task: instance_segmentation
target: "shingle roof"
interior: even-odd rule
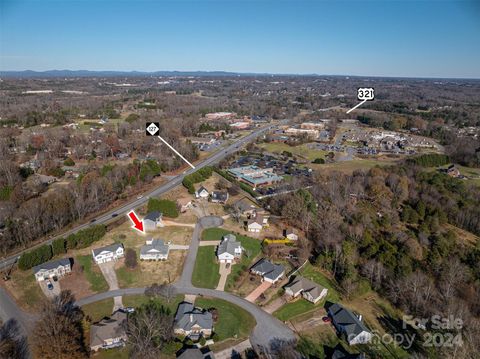
[[[338,325],[342,326],[348,336],[352,334],[357,335],[364,331],[368,331],[364,323],[360,321],[358,317],[349,310],[337,303],[336,303],[329,307],[329,312],[331,313],[333,322]]]
[[[276,279],[280,274],[284,272],[285,268],[284,269],[283,265],[278,264],[274,264],[264,258],[262,258],[262,259],[252,266],[251,269],[258,272],[263,276],[269,279]]]
[[[162,216],[162,213],[158,211],[151,211],[153,212],[149,212],[144,218],[144,220],[150,220],[155,222],[156,221]]]
[[[126,335],[125,330],[123,324],[127,317],[126,313],[120,311],[116,311],[110,318],[104,318],[99,322],[91,325],[90,330],[90,346],[92,347],[103,344],[104,340],[121,337]]]
[[[223,239],[219,245],[217,251],[217,255],[223,254],[224,253],[228,253],[232,255],[236,254],[235,253],[235,249],[242,245],[241,244],[240,242],[236,241],[236,237],[232,234],[228,234],[223,237]]]
[[[166,255],[169,251],[169,246],[165,244],[163,240],[159,239],[154,239],[151,244],[147,244],[141,247],[140,252],[141,255],[150,254],[153,252],[155,252]]]
[[[64,266],[71,265],[71,263],[70,258],[63,258],[61,259],[55,260],[44,263],[41,264],[34,267],[33,268],[33,272],[36,273],[40,271],[41,270],[49,270],[57,268],[60,266]]]
[[[309,292],[312,296],[312,297],[316,298],[321,295],[322,291],[326,288],[306,278],[299,276],[295,278],[295,279],[285,286],[286,289],[289,288],[295,293],[299,291]]]
[[[188,302],[180,303],[175,316],[175,323],[176,327],[180,328],[186,331],[191,330],[193,326],[197,325],[203,329],[212,329],[213,325],[213,318],[211,312],[204,311],[199,308],[195,308],[193,304]]]
[[[93,248],[93,252],[94,256],[96,256],[102,252],[105,251],[111,252],[115,252],[118,248],[122,247],[123,249],[123,244],[121,243],[116,243],[102,247],[94,249]]]

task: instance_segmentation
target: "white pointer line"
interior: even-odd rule
[[[184,157],[174,148],[168,143],[160,136],[156,136],[164,143],[173,151],[182,159],[190,166],[194,169],[195,169],[195,166],[192,164]]]
[[[351,112],[360,106],[364,104],[367,100],[363,100],[363,101],[359,103],[355,106],[346,112],[347,114]]]

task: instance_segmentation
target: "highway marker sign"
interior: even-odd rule
[[[159,133],[160,128],[158,122],[152,122],[146,124],[146,135],[149,136],[157,136]]]
[[[370,88],[364,87],[366,88],[358,88],[357,91],[357,99],[361,102],[346,112],[347,114],[351,112],[365,103],[365,102],[374,100],[374,88],[368,87]]]

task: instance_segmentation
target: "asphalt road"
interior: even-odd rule
[[[15,255],[0,260],[0,271],[11,266],[22,253],[45,244],[50,244],[56,239],[60,237],[65,237],[80,230],[85,229],[91,226],[99,224],[105,224],[115,220],[117,216],[126,215],[129,211],[138,207],[148,201],[149,197],[159,196],[169,191],[181,183],[186,175],[190,174],[202,168],[219,162],[227,156],[236,152],[244,145],[257,137],[264,132],[278,125],[276,124],[272,124],[256,130],[227,147],[215,153],[201,162],[195,165],[195,169],[192,168],[173,178],[168,182],[149,192],[144,194],[142,198],[138,199],[116,208],[97,217],[94,222],[84,223],[54,237],[52,237],[45,241],[15,254]],[[285,120],[280,123],[287,122]],[[116,217],[112,217],[115,213]]]

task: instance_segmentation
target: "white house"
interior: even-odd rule
[[[287,239],[295,241],[298,240],[298,236],[294,231],[293,229],[289,228],[290,229],[286,229],[284,234]]]
[[[263,227],[266,223],[266,218],[263,216],[259,214],[255,214],[252,218],[247,221],[247,231],[257,233],[261,231]]]
[[[165,244],[163,240],[159,239],[147,239],[146,245],[142,246],[140,250],[140,260],[167,260],[169,253],[169,243]]]
[[[226,234],[223,238],[220,244],[217,249],[217,256],[220,263],[232,263],[236,259],[241,257],[242,253],[242,247],[240,242],[236,241],[236,237],[232,234]]]
[[[98,264],[117,260],[118,259],[124,257],[124,249],[123,244],[119,243],[114,244],[92,250],[93,260]]]
[[[162,217],[162,213],[158,211],[152,211],[154,212],[150,212],[144,217],[143,222],[145,231],[152,231],[158,228],[159,227],[163,227]]]
[[[196,192],[195,190],[195,197],[197,198],[208,199],[209,195],[209,193],[207,189],[205,187],[201,186]]]
[[[57,277],[55,278],[60,278],[67,274],[71,272],[71,262],[70,258],[66,258],[43,263],[32,268],[36,279],[38,282]]]

